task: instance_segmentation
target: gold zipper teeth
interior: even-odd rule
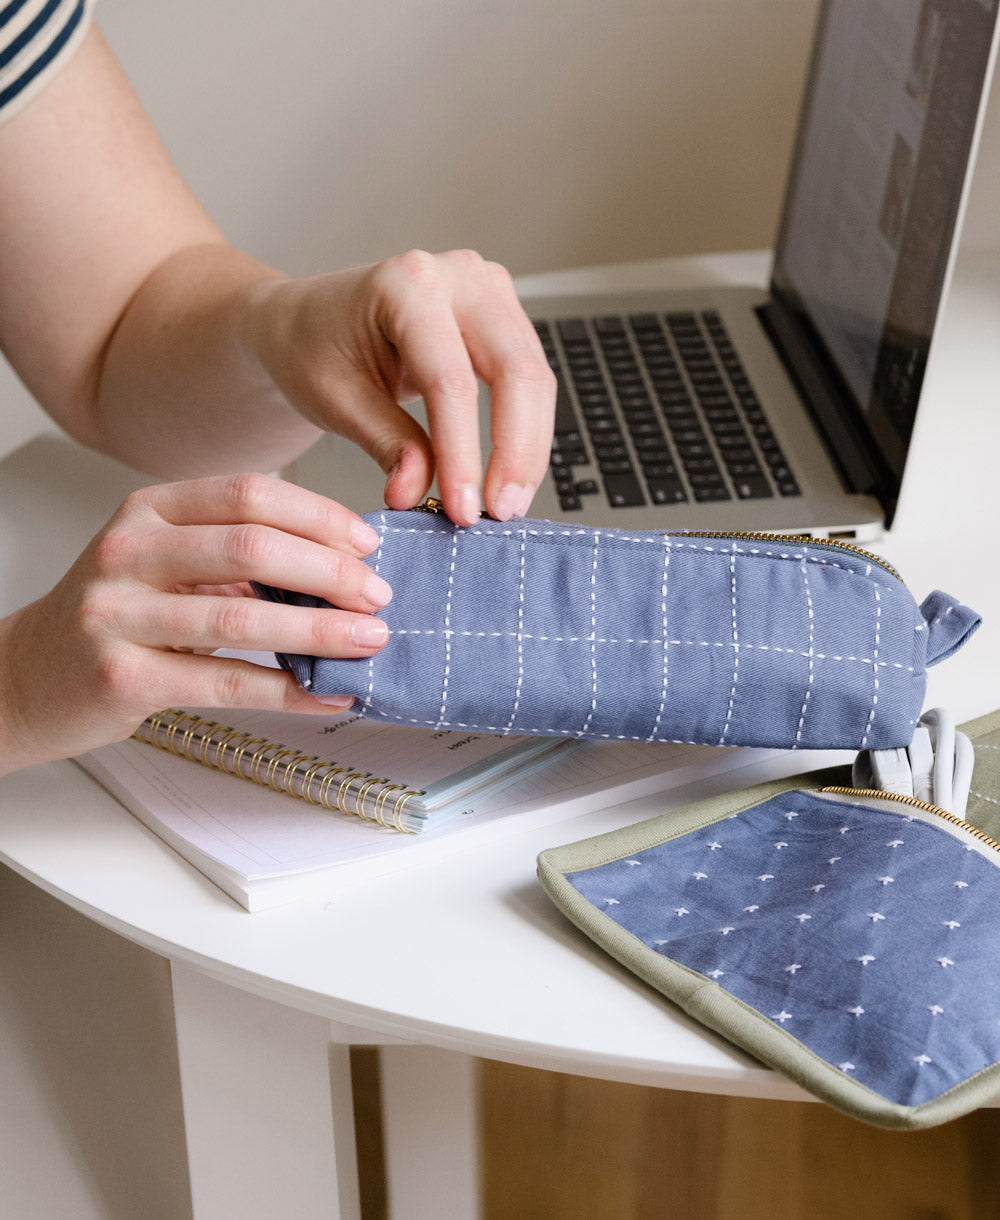
[[[885,559],[865,549],[838,539],[816,539],[806,535],[755,532],[669,531],[672,536],[682,536],[702,538],[720,537],[747,541],[778,542],[808,544],[822,549],[827,548],[841,550],[860,557],[882,568],[902,582],[902,577]]]
[[[764,542],[808,544],[819,547],[846,551],[880,567],[902,582],[902,577],[885,559],[856,545],[836,539],[814,539],[807,535],[755,532],[701,531],[663,531],[668,537],[717,538]],[[435,497],[427,497],[417,509],[441,514],[444,510],[442,501]],[[489,517],[485,510],[480,516]]]
[[[912,796],[875,789],[857,789],[852,787],[831,785],[820,787],[817,792],[863,798],[865,797],[894,802],[930,813],[960,827],[974,837],[1000,853],[1000,843],[995,840],[962,818],[933,804]]]

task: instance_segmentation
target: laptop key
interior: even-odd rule
[[[610,475],[618,475],[632,473],[634,469],[630,460],[626,459],[601,459],[598,464],[600,470],[603,474]]]
[[[711,502],[727,500],[731,498],[729,492],[724,486],[718,485],[719,486],[704,487],[693,489],[694,493],[694,497],[697,502]]]
[[[615,508],[622,507],[633,507],[645,505],[645,498],[641,486],[635,474],[604,475],[605,491],[610,505]]]
[[[647,477],[646,481],[651,500],[655,504],[681,503],[688,499],[682,483],[679,478],[659,477]]]
[[[579,431],[579,426],[574,408],[563,378],[558,375],[557,380],[557,387],[554,430],[556,434]]]
[[[744,500],[751,499],[757,499],[772,498],[773,494],[765,477],[764,475],[734,480],[734,485],[737,497]]]
[[[583,448],[552,451],[550,458],[550,465],[554,470],[571,466],[586,464],[588,460],[586,453]]]
[[[572,343],[589,342],[589,336],[584,318],[567,317],[558,319],[557,326],[560,337],[566,342]]]
[[[595,331],[600,335],[618,335],[623,334],[625,329],[623,319],[618,315],[612,315],[594,318]]]
[[[735,480],[756,477],[764,477],[762,468],[756,461],[748,460],[726,461],[726,468],[731,478]]]

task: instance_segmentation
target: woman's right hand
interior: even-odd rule
[[[283,651],[334,657],[366,657],[384,646],[388,629],[375,615],[390,599],[392,590],[361,561],[377,547],[377,535],[353,512],[331,500],[266,475],[242,474],[154,486],[130,495],[52,592],[0,622],[0,775],[46,759],[69,757],[129,736],[147,716],[168,706],[235,707],[327,714],[351,701],[320,701],[300,690],[290,673],[212,654],[215,649]],[[248,583],[253,580],[320,596],[336,608],[311,609],[256,599]]]

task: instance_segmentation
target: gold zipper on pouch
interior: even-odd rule
[[[672,537],[713,538],[793,544],[807,544],[812,546],[850,553],[880,567],[902,583],[902,577],[885,559],[856,545],[836,539],[813,539],[808,535],[756,532],[701,531],[662,531],[666,535]],[[440,514],[445,513],[442,501],[435,497],[427,497],[416,510]],[[484,518],[489,516],[485,511],[479,515]]]
[[[814,791],[822,793],[860,798],[870,798],[897,803],[935,815],[950,823],[960,827],[972,836],[1000,853],[1000,844],[995,840],[965,820],[933,804],[912,796],[875,789],[859,789],[843,786],[831,786],[822,786]]]
[[[713,538],[723,538],[748,541],[807,544],[811,546],[850,553],[883,569],[903,584],[902,577],[886,560],[875,554],[853,544],[836,539],[815,539],[808,535],[756,532],[666,531],[672,537]]]

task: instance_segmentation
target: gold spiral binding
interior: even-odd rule
[[[386,821],[385,812],[385,803],[390,794],[395,791],[397,792],[402,790],[402,786],[397,784],[387,784],[382,786],[377,795],[374,804],[372,816],[372,820],[385,827],[389,827],[390,823]]]
[[[318,800],[312,796],[312,784],[317,772],[321,770],[328,765],[320,760],[314,760],[313,765],[308,768],[302,777],[301,786],[301,798],[312,804],[321,804]]]
[[[185,731],[182,739],[181,750],[185,757],[193,761],[197,761],[192,750],[192,741],[200,744],[201,738],[198,734],[202,728],[211,727],[211,722],[199,717],[192,717],[192,722]]]
[[[282,747],[274,751],[268,762],[265,774],[265,785],[276,791],[282,791],[280,785],[275,779],[279,766],[284,760],[292,758],[296,751]]]
[[[406,803],[418,792],[369,773],[346,767],[279,745],[176,708],[168,708],[150,716],[133,732],[134,739],[162,750],[334,812],[356,817],[405,833],[414,833],[403,821]]]
[[[290,796],[298,797],[299,793],[296,789],[296,780],[299,779],[298,769],[303,763],[314,762],[314,756],[299,752],[286,762],[281,782],[281,791]]]
[[[236,730],[229,729],[216,741],[215,761],[214,766],[225,773],[238,775],[239,771],[232,771],[227,764],[227,753],[232,742],[241,740],[246,736]]]
[[[179,723],[186,719],[186,713],[175,711],[171,720],[166,726],[164,733],[164,745],[167,750],[175,755],[179,753],[175,746],[174,741]]]
[[[214,735],[218,732],[222,731],[222,726],[212,723],[208,732],[204,734],[201,738],[197,761],[206,766],[211,767],[212,764],[208,756],[209,751],[213,743]]]
[[[266,744],[262,739],[242,734],[233,749],[230,769],[233,774],[246,778],[251,778],[256,755],[260,749],[265,748]],[[248,749],[255,744],[258,748],[250,755],[247,771],[244,771],[244,757]],[[233,743],[229,742],[226,749]]]
[[[339,807],[329,798],[329,791],[335,781],[348,770],[344,767],[330,764],[329,769],[322,779],[319,791],[318,802],[322,807],[334,812],[339,812]]]
[[[367,778],[366,773],[358,771],[353,771],[344,776],[339,786],[336,801],[336,806],[340,811],[352,816],[357,816],[355,812],[349,809],[347,803],[347,798],[352,784],[357,780]]]
[[[371,776],[357,789],[355,795],[354,810],[354,814],[367,820],[372,820],[371,815],[366,812],[366,803],[369,792],[374,785],[382,782],[377,777]]]
[[[397,798],[393,809],[392,826],[399,831],[406,832],[407,828],[403,825],[402,816],[406,804],[416,793],[411,790],[406,790]]]

